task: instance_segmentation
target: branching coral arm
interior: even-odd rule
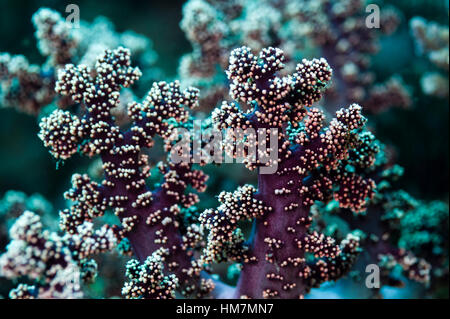
[[[373,196],[374,181],[357,175],[346,167],[349,152],[361,143],[361,132],[366,120],[361,114],[361,107],[355,104],[338,112],[327,128],[324,124],[324,114],[317,108],[306,108],[321,98],[321,93],[331,75],[331,71],[325,59],[305,60],[298,65],[294,74],[281,78],[277,77],[276,72],[283,68],[284,53],[279,49],[269,48],[263,50],[257,58],[247,47],[234,50],[230,58],[230,65],[227,73],[231,82],[230,95],[236,99],[252,105],[253,109],[246,113],[242,112],[236,104],[225,104],[212,115],[219,128],[230,127],[280,129],[278,133],[278,168],[275,174],[261,174],[261,163],[247,163],[250,169],[259,168],[258,181],[258,190],[246,185],[233,193],[223,193],[218,197],[222,204],[215,210],[206,210],[201,217],[201,221],[209,231],[208,240],[203,259],[207,262],[231,260],[243,263],[235,297],[262,298],[301,298],[312,288],[327,280],[336,280],[348,271],[358,252],[358,237],[350,236],[339,245],[333,239],[310,230],[310,207],[316,201],[327,201],[334,196],[342,207],[347,207],[357,212],[365,209],[366,201]],[[254,230],[250,239],[246,242],[238,226],[238,221],[247,219],[254,220]],[[369,165],[373,162],[371,153],[359,160]]]
[[[204,191],[207,177],[199,171],[191,169],[191,164],[161,164],[160,169],[164,177],[161,185],[152,191],[146,184],[146,179],[149,175],[147,157],[142,155],[141,150],[153,146],[153,136],[160,135],[167,138],[176,124],[188,121],[188,112],[183,106],[192,107],[196,106],[198,93],[193,87],[181,92],[178,82],[169,83],[163,82],[155,83],[143,103],[130,103],[128,107],[129,115],[133,122],[132,127],[123,133],[114,122],[110,110],[119,103],[119,88],[129,86],[140,77],[140,71],[130,66],[130,52],[126,49],[121,48],[107,52],[98,60],[95,70],[82,66],[67,65],[59,74],[55,90],[85,105],[86,113],[82,119],[60,109],[42,120],[40,136],[55,158],[66,159],[79,151],[89,156],[101,155],[105,177],[101,185],[89,180],[88,176],[74,175],[73,188],[65,196],[75,202],[71,208],[61,212],[61,227],[71,234],[76,234],[82,223],[103,215],[108,208],[113,209],[127,227],[123,228],[139,261],[147,263],[147,257],[159,260],[154,266],[163,261],[165,270],[176,275],[181,292],[186,295],[204,295],[213,288],[211,281],[199,279],[201,267],[191,256],[201,237],[201,230],[195,225],[182,225],[183,206],[188,207],[196,203],[197,197],[193,194],[183,194],[188,185],[199,191]],[[125,290],[130,297],[136,297],[138,290],[145,296],[150,296],[142,288]],[[151,255],[161,247],[165,251],[157,256]],[[171,292],[160,296],[170,296]],[[131,276],[133,282],[136,276]],[[166,287],[172,289],[172,284]]]

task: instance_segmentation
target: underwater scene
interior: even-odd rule
[[[449,0],[253,0],[115,1],[0,0],[0,299],[449,299]]]

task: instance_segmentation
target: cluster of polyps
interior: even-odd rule
[[[324,59],[308,61],[304,60],[298,65],[294,74],[279,78],[276,73],[283,68],[283,51],[272,48],[264,49],[257,58],[246,46],[232,52],[227,74],[231,82],[230,95],[253,107],[245,113],[235,104],[231,107],[224,105],[214,112],[213,118],[220,129],[229,126],[260,128],[283,128],[278,135],[278,171],[273,174],[259,174],[257,190],[248,186],[231,193],[223,193],[219,198],[221,205],[215,210],[206,210],[200,219],[209,233],[203,259],[208,262],[230,260],[242,263],[242,271],[234,297],[300,298],[312,288],[325,281],[337,279],[348,271],[358,252],[358,238],[352,235],[338,244],[331,238],[310,230],[310,207],[316,201],[327,201],[334,196],[343,208],[349,208],[356,212],[364,211],[368,200],[372,197],[375,184],[369,177],[361,176],[348,166],[373,164],[376,150],[363,143],[368,133],[362,130],[366,120],[361,114],[361,106],[354,104],[339,111],[326,127],[323,112],[316,108],[308,108],[319,99],[331,76],[331,69]],[[246,242],[238,225],[238,221],[247,219],[254,220],[255,225],[250,239]],[[363,155],[358,158],[350,158],[351,151]],[[306,257],[312,253],[312,260]]]

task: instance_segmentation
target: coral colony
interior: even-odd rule
[[[432,296],[441,281],[448,280],[448,204],[417,199],[395,185],[404,169],[395,164],[393,151],[377,139],[364,114],[376,115],[392,107],[412,108],[413,93],[400,76],[391,73],[385,82],[378,82],[370,64],[382,34],[392,34],[401,22],[401,13],[391,6],[381,6],[380,29],[366,27],[366,3],[361,0],[250,1],[190,0],[184,5],[181,26],[194,50],[181,58],[176,79],[165,78],[155,66],[156,56],[149,39],[130,31],[118,34],[109,20],[101,17],[90,23],[82,21],[79,29],[72,29],[58,12],[43,7],[33,15],[39,52],[47,59],[42,65],[31,64],[25,56],[0,53],[0,104],[39,117],[39,138],[59,165],[80,154],[94,161],[89,172],[73,174],[70,189],[64,193],[68,206],[53,205],[38,194],[30,196],[18,191],[8,191],[0,200],[0,276],[17,283],[9,293],[9,298],[84,298],[90,286],[101,278],[101,268],[113,267],[110,255],[119,253],[127,259],[126,267],[115,265],[118,278],[125,278],[121,292],[125,298],[307,298],[313,295],[326,298],[326,290],[345,291],[340,297],[383,297],[383,288],[413,285],[415,296]],[[419,53],[436,68],[423,76],[420,84],[425,94],[448,99],[448,27],[417,17],[409,22]],[[237,185],[234,190],[209,194],[207,172],[219,172],[223,163],[246,169],[257,177],[253,183]],[[151,155],[161,142],[166,157],[155,165]],[[203,207],[200,196],[209,196],[218,200],[217,206]],[[368,269],[374,269],[375,281],[367,283]],[[306,47],[313,48],[311,59],[302,52]],[[228,274],[217,272],[221,263],[228,268]],[[51,217],[58,206],[60,218]]]

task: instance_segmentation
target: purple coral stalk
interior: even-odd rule
[[[150,190],[146,184],[146,179],[149,175],[148,158],[140,153],[143,149],[153,147],[153,137],[157,135],[168,137],[175,125],[167,120],[172,119],[179,123],[188,121],[189,112],[182,106],[193,108],[197,103],[198,92],[193,87],[181,92],[178,82],[167,83],[163,82],[155,83],[142,103],[129,103],[128,113],[134,124],[124,132],[115,123],[110,111],[119,104],[120,88],[132,85],[141,75],[139,69],[130,66],[130,51],[122,48],[112,51],[108,50],[97,62],[94,70],[84,66],[66,65],[65,69],[60,71],[56,85],[57,92],[68,96],[85,106],[86,112],[81,119],[65,111],[57,110],[41,121],[41,131],[39,135],[54,156],[59,159],[69,158],[78,151],[89,156],[99,155],[102,160],[105,179],[99,184],[90,180],[88,176],[74,175],[72,183],[73,187],[65,196],[75,202],[70,208],[61,212],[61,228],[71,234],[77,234],[82,224],[104,214],[110,207],[122,221],[123,229],[139,262],[153,263],[146,258],[164,260],[165,271],[176,274],[180,289],[185,295],[201,295],[212,289],[211,281],[199,279],[202,267],[192,259],[193,250],[201,238],[200,230],[193,225],[182,226],[180,222],[180,208],[192,206],[198,199],[195,194],[183,194],[188,184],[198,191],[205,191],[206,176],[200,171],[191,169],[191,165],[187,163],[160,165],[164,180],[156,190]],[[148,296],[150,289],[150,280],[147,285],[127,288],[125,292],[129,297]],[[151,254],[161,248],[165,251],[157,256]],[[165,146],[170,150],[170,143]],[[170,284],[167,289],[174,287]],[[172,295],[167,293],[160,296]]]
[[[320,99],[323,91],[331,77],[331,70],[325,59],[303,60],[292,75],[277,78],[277,72],[283,68],[284,55],[280,49],[270,48],[263,49],[258,56],[252,55],[250,48],[242,47],[232,52],[227,73],[230,83],[230,96],[245,103],[251,103],[255,108],[246,113],[241,111],[236,103],[225,104],[214,112],[213,119],[219,128],[278,128],[278,171],[274,174],[258,174],[258,190],[246,185],[233,193],[223,193],[218,197],[221,204],[216,210],[206,210],[200,218],[209,233],[206,248],[203,255],[205,262],[232,260],[242,263],[242,270],[234,297],[257,298],[302,298],[309,290],[325,281],[337,279],[348,271],[358,252],[358,238],[351,235],[339,244],[331,238],[310,230],[310,208],[314,201],[326,201],[334,196],[342,206],[357,211],[364,211],[367,200],[373,196],[374,182],[347,169],[349,152],[361,144],[361,131],[365,122],[359,105],[354,104],[337,112],[328,127],[324,127],[324,114],[317,108],[306,109]],[[237,223],[245,219],[254,220],[252,237],[246,243]],[[374,161],[372,153],[357,160],[359,165],[372,165]],[[248,161],[247,165],[251,170],[258,166]]]

